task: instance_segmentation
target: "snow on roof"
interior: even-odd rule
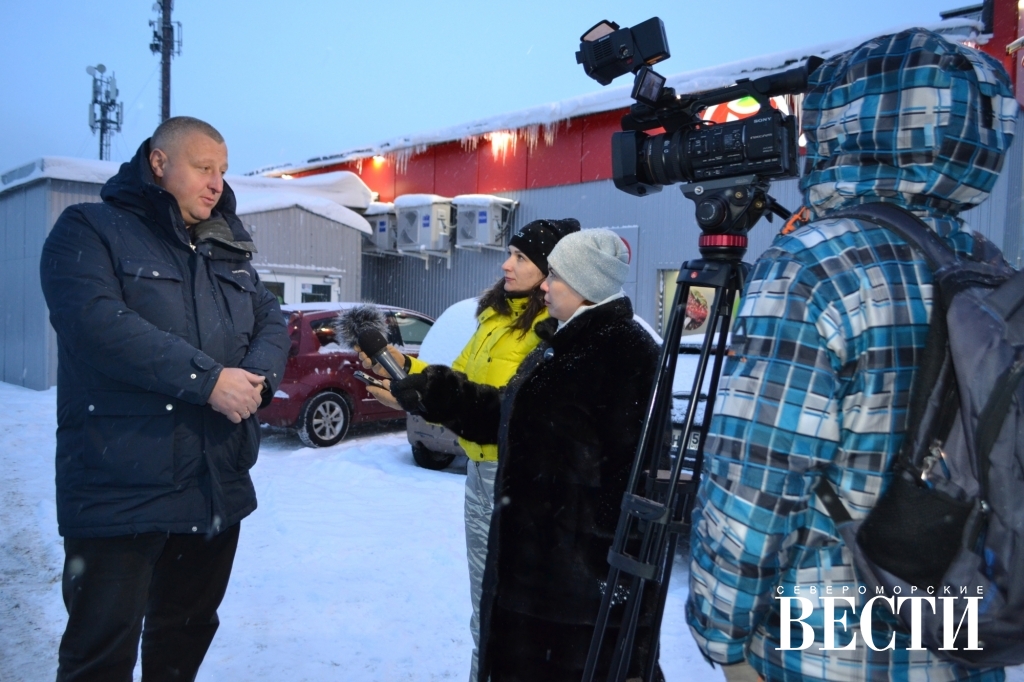
[[[584,115],[627,108],[634,102],[630,96],[632,84],[607,88],[569,99],[524,109],[441,129],[393,138],[378,144],[313,158],[303,162],[265,168],[250,173],[270,176],[310,170],[378,155],[397,154],[399,159],[424,150],[429,145],[458,140],[473,140],[489,133],[534,128],[534,135],[542,126],[549,135],[563,121]],[[675,88],[678,93],[694,93],[730,85],[740,78],[755,78],[792,68],[813,55],[827,58],[851,49],[872,38],[919,26],[958,40],[970,39],[982,45],[988,36],[981,35],[982,23],[957,17],[937,23],[907,25],[864,36],[742,60],[706,69],[680,73],[667,77],[666,86]]]
[[[119,170],[120,164],[115,162],[64,157],[48,156],[36,159],[29,163],[0,174],[0,193],[19,186],[43,179],[53,179],[82,182],[102,185]]]
[[[297,206],[338,223],[372,235],[369,223],[349,207],[363,209],[371,205],[372,193],[360,177],[350,172],[335,172],[293,180],[235,175],[228,175],[225,179],[235,192],[238,204],[237,213],[242,215]],[[0,175],[0,193],[41,179],[56,179],[101,185],[118,172],[121,164],[116,162],[64,157],[43,157]]]
[[[452,198],[431,194],[408,194],[397,197],[394,202],[395,208],[405,208],[422,206],[437,203],[451,202]]]
[[[252,176],[229,176],[229,182],[236,193],[242,188],[281,190],[285,188],[290,192],[295,192],[328,198],[341,205],[357,209],[366,209],[373,200],[373,193],[357,174],[346,171],[339,171],[294,179],[287,179]]]
[[[391,202],[383,202],[373,201],[362,213],[367,216],[374,216],[388,213],[394,211],[394,204]]]
[[[374,233],[366,219],[351,209],[341,205],[326,197],[305,194],[300,192],[281,191],[274,189],[259,191],[252,191],[247,188],[236,190],[237,206],[236,213],[241,217],[274,210],[281,210],[293,207],[298,207],[342,225],[369,234]]]
[[[296,206],[346,226],[371,235],[373,230],[365,219],[350,208],[365,209],[371,205],[373,194],[360,177],[346,170],[296,179],[289,179],[243,176],[228,177],[229,182],[236,195],[238,216],[249,215],[256,213],[290,208]]]
[[[487,207],[495,203],[502,204],[515,204],[515,200],[488,194],[465,194],[461,195],[457,195],[451,202],[459,206],[476,206]]]

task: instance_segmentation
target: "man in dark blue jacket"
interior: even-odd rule
[[[214,127],[191,117],[174,117],[162,124],[102,190],[103,203],[74,205],[63,212],[46,241],[40,265],[42,285],[58,340],[58,369],[56,479],[59,529],[65,544],[63,595],[70,618],[59,650],[58,680],[131,680],[141,635],[144,680],[193,679],[218,626],[216,611],[225,592],[237,544],[240,521],[257,507],[249,470],[255,462],[261,435],[255,411],[270,401],[282,375],[290,343],[276,298],[266,290],[250,262],[253,244],[235,213],[234,194],[222,179],[227,167],[227,147]]]

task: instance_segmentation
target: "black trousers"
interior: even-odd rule
[[[143,681],[148,682],[194,680],[219,624],[217,610],[226,592],[238,540],[240,523],[211,538],[182,534],[153,533],[103,538],[65,538],[65,560],[63,578],[63,597],[70,617],[59,648],[58,682],[131,682],[141,636]]]

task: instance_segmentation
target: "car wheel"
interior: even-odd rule
[[[340,442],[349,430],[351,412],[346,400],[337,393],[326,392],[318,395],[309,400],[303,410],[299,420],[297,433],[301,441],[308,447],[328,447]]]
[[[420,443],[417,443],[412,446],[413,458],[417,465],[424,468],[432,470],[442,470],[448,467],[454,460],[456,455],[447,453],[443,453],[431,450]]]

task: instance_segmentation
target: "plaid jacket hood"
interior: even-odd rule
[[[912,29],[874,39],[828,60],[812,74],[803,106],[802,131],[806,137],[806,167],[801,183],[805,204],[816,219],[847,206],[882,200],[937,218],[949,218],[984,201],[992,190],[1014,135],[1017,107],[1006,72],[998,62],[982,52],[948,41],[932,31]]]

